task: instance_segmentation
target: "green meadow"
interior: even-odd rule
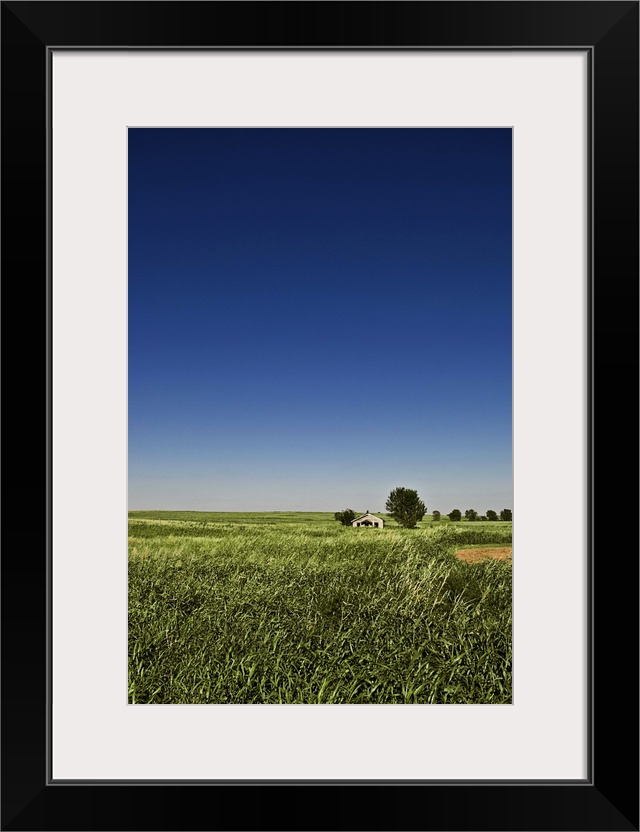
[[[463,562],[453,553],[462,547],[511,546],[511,522],[432,522],[428,516],[414,529],[403,529],[390,519],[384,529],[342,527],[330,513],[234,513],[135,511],[129,514],[129,702],[144,704],[409,704],[503,704],[512,702],[512,578],[510,561]]]

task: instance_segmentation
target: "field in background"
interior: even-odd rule
[[[391,521],[382,529],[343,528],[330,513],[273,512],[244,514],[232,513],[142,511],[129,513],[129,702],[134,703],[511,703],[511,565],[510,561],[461,562],[453,553],[464,546],[508,546],[511,542],[511,522],[431,522],[428,517],[413,530],[404,530]]]
[[[315,512],[311,513],[282,511],[274,512],[254,512],[250,513],[230,512],[174,511],[141,510],[129,512],[129,519],[167,520],[172,521],[176,520],[200,522],[225,522],[249,524],[260,523],[314,523],[333,524],[337,522],[334,518],[334,513],[324,512]],[[432,515],[426,515],[417,528],[423,527],[433,522]],[[447,524],[451,522],[447,515],[442,515],[440,521],[435,521],[434,525]],[[511,528],[511,522],[493,521],[492,526],[503,526]],[[371,510],[374,514],[388,520],[385,512]],[[469,522],[464,519],[459,522],[466,526]],[[397,527],[393,520],[389,520],[390,526]],[[482,522],[477,519],[476,523]]]

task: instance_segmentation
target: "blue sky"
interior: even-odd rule
[[[129,508],[240,511],[280,510],[335,511],[345,508],[381,510],[392,487],[415,488],[430,510],[508,508],[512,506],[511,411],[511,131],[507,129],[135,129],[129,129]]]

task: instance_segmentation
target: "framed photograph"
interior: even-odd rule
[[[27,312],[47,331],[42,351],[19,356],[21,415],[46,413],[46,428],[17,433],[46,473],[40,481],[23,457],[12,473],[3,572],[3,829],[267,829],[638,830],[637,525],[629,519],[620,461],[637,436],[637,396],[626,393],[637,376],[638,226],[638,2],[96,2],[3,2],[4,269],[8,308]],[[43,521],[38,546],[25,547],[25,502]],[[366,573],[386,600],[359,603]],[[37,378],[46,356],[46,385],[26,384],[25,369]],[[424,635],[438,630],[437,649]]]

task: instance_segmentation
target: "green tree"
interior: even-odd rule
[[[432,520],[436,522],[441,520],[441,514],[438,510],[433,510],[432,513]]]
[[[477,521],[476,520],[478,516],[478,512],[474,509],[469,509],[465,510],[465,516],[469,522]]]
[[[497,521],[498,517],[497,513],[493,510],[487,510],[486,512],[486,516],[488,521]]]
[[[399,487],[391,491],[385,505],[387,512],[401,525],[406,528],[414,528],[417,522],[422,520],[426,512],[426,507],[423,501],[419,497],[416,490]]]
[[[342,525],[346,526],[350,526],[353,520],[356,518],[357,514],[354,510],[350,509],[346,509],[341,512],[336,512],[334,515],[335,520],[339,521]]]
[[[504,521],[512,521],[512,510],[508,509],[502,509],[500,512],[500,519]]]
[[[461,512],[459,509],[455,509],[447,515],[451,521],[457,522],[456,521],[461,521]]]

